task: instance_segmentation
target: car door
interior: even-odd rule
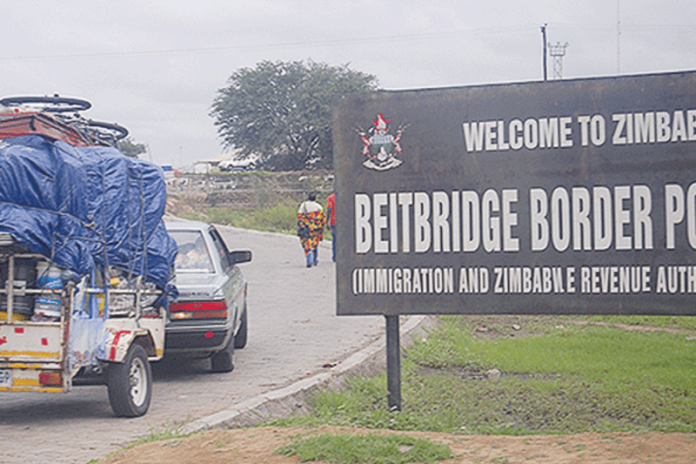
[[[244,309],[244,281],[240,270],[230,259],[229,252],[225,243],[218,231],[212,226],[208,231],[209,236],[213,244],[215,251],[218,255],[223,274],[226,276],[222,289],[226,300],[234,331],[238,330],[241,314]]]

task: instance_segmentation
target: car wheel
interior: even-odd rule
[[[140,344],[133,344],[129,349],[123,363],[115,363],[110,365],[107,372],[108,397],[113,411],[118,417],[139,417],[146,413],[149,407],[152,393],[152,370],[145,350]]]
[[[230,372],[234,369],[233,360],[233,354],[235,343],[234,338],[234,334],[232,334],[226,348],[221,351],[214,354],[211,358],[211,371],[218,373],[223,373]]]
[[[247,313],[246,309],[245,309],[240,319],[240,326],[235,336],[235,341],[234,345],[235,349],[241,349],[245,347],[247,343]]]

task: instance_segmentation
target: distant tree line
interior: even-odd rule
[[[288,62],[263,61],[254,68],[242,68],[232,74],[226,87],[219,89],[210,112],[225,147],[238,149],[242,156],[256,155],[260,157],[260,167],[266,170],[277,171],[311,169],[333,169],[332,104],[341,96],[351,93],[376,91],[379,85],[375,76],[349,69],[348,65],[332,66],[322,63],[296,61]]]

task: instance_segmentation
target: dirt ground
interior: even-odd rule
[[[395,433],[411,435],[448,445],[454,457],[441,463],[449,464],[486,463],[533,463],[537,464],[606,463],[616,464],[661,463],[677,464],[696,463],[696,434],[664,433],[618,433],[604,434],[588,433],[560,436],[527,436],[517,437],[473,435],[457,435],[436,433],[379,431],[336,427],[295,428],[262,427],[240,429],[208,431],[188,437],[148,443],[131,448],[99,463],[116,464],[295,464],[299,462],[296,457],[285,457],[274,454],[275,450],[297,438],[329,432],[334,433]]]

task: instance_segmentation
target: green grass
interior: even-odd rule
[[[289,201],[275,205],[254,210],[237,210],[226,208],[209,207],[198,209],[192,213],[182,216],[187,219],[197,220],[248,229],[295,235],[297,231],[297,211],[299,206],[296,202]],[[324,233],[324,240],[331,240],[331,233],[327,226]]]
[[[437,461],[451,458],[451,450],[447,446],[433,443],[427,440],[414,438],[403,435],[395,434],[382,436],[373,434],[362,435],[342,434],[323,434],[318,436],[297,440],[275,452],[284,456],[297,456],[301,462],[314,461],[323,461],[331,463],[350,464],[362,463],[383,464],[396,464],[417,462],[431,464]]]
[[[658,381],[663,384],[696,393],[693,368],[696,364],[696,342],[687,340],[684,335],[661,332],[631,332],[610,327],[565,324],[566,329],[557,329],[543,336],[520,338],[501,338],[491,341],[467,336],[473,329],[454,317],[445,322],[439,331],[431,336],[429,342],[416,345],[409,353],[413,361],[421,365],[436,366],[446,360],[448,365],[464,366],[474,364],[489,368],[495,367],[507,372],[518,372],[528,374],[558,374],[564,376],[579,376],[588,381],[598,381],[622,383],[633,380],[641,382]],[[433,352],[432,346],[439,347]]]
[[[226,208],[222,208],[210,207],[202,209],[198,209],[191,214],[185,215],[186,219],[198,220],[248,229],[267,231],[292,234],[296,233],[297,217],[297,210],[298,206],[293,202],[287,202],[256,210],[238,210]]]
[[[590,325],[576,325],[565,319],[549,318],[529,324],[530,335],[524,337],[505,335],[505,327],[488,324],[487,334],[503,334],[492,339],[480,337],[468,317],[445,317],[441,326],[425,340],[417,343],[402,355],[402,412],[394,412],[387,409],[385,376],[350,379],[348,389],[340,392],[322,391],[312,398],[313,414],[276,423],[289,425],[306,424],[330,424],[401,430],[416,430],[461,433],[512,434],[557,434],[587,432],[637,431],[696,432],[696,342],[683,334],[627,331],[619,328]],[[498,368],[503,376],[497,381],[487,379],[485,371]]]

